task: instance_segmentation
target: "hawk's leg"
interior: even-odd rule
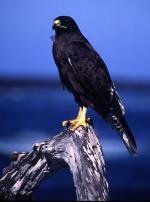
[[[78,115],[76,119],[64,121],[62,123],[63,126],[71,126],[70,130],[71,130],[75,131],[78,127],[82,125],[83,126],[86,128],[87,123],[86,120],[86,116],[87,108],[85,107],[80,107]]]

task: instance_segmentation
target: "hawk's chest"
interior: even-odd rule
[[[54,56],[56,59],[57,60],[60,62],[62,62],[67,59],[66,48],[67,50],[68,44],[66,41],[62,40],[56,40],[54,43],[53,48],[53,52]]]
[[[72,67],[71,67],[68,59],[69,59],[67,54],[69,46],[69,43],[68,43],[64,41],[58,40],[59,41],[55,41],[53,47],[53,53],[55,61],[56,64],[59,70],[59,72],[63,78],[68,79],[70,79],[71,75],[73,72]]]

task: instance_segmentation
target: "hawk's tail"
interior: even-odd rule
[[[116,115],[112,115],[108,117],[107,118],[107,119],[114,129],[116,129],[118,133],[123,141],[128,150],[131,154],[135,154],[137,150],[137,148],[135,140],[133,135],[128,125],[124,116],[119,117],[119,119]]]

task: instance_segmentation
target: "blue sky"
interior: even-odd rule
[[[56,65],[54,63],[51,51],[52,45],[50,37],[53,33],[51,26],[54,18],[60,15],[70,15],[76,20],[81,30],[104,60],[107,65],[113,79],[144,80],[150,80],[150,0],[101,0],[56,0],[58,1],[50,0],[0,0],[0,77],[14,77],[37,78],[41,77],[51,79],[58,76]]]

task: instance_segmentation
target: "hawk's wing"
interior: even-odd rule
[[[112,105],[111,104],[112,100],[116,99],[116,100],[123,110],[123,106],[121,101],[116,91],[113,83],[110,77],[109,73],[105,64],[103,61],[93,48],[89,43],[83,40],[75,40],[77,41],[73,41],[67,50],[67,57],[71,68],[73,69],[74,73],[84,89],[85,89],[87,94],[89,94],[95,98],[99,103],[99,101],[106,106]]]

